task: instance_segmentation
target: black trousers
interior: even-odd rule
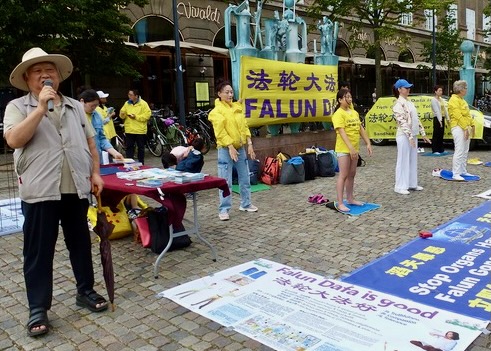
[[[76,281],[77,292],[82,294],[93,290],[94,278],[91,248],[91,241],[87,221],[88,199],[79,199],[78,194],[63,194],[60,201],[47,201],[30,204],[22,201],[22,211],[25,218],[23,227],[24,235],[24,246],[23,250],[24,260],[24,275],[29,306],[30,310],[34,308],[41,307],[47,310],[51,309],[53,289],[53,261],[60,223],[63,230],[65,244],[69,252],[69,256]]]
[[[443,141],[445,129],[445,123],[443,119],[442,122],[442,126],[440,126],[440,122],[439,122],[437,117],[433,117],[433,126],[432,147],[432,151],[433,153],[437,152],[442,153],[444,152]]]
[[[129,158],[134,158],[135,145],[135,143],[138,149],[137,153],[138,157],[138,161],[144,164],[145,145],[146,141],[146,134],[128,134],[127,132],[126,137],[126,157]]]

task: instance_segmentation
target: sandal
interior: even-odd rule
[[[31,310],[29,319],[27,325],[27,335],[33,337],[43,335],[49,333],[49,321],[46,309],[42,308],[43,307],[39,307]],[[38,328],[37,330],[33,330],[34,328]]]
[[[86,308],[93,312],[100,312],[104,311],[108,309],[108,304],[105,298],[93,290],[85,294],[77,294],[76,299],[76,305],[82,307]],[[101,304],[105,304],[98,307],[96,307]]]
[[[321,195],[316,199],[318,200],[314,203],[319,204],[324,204],[330,201],[329,200],[329,199],[326,198],[322,195]]]
[[[314,204],[316,204],[319,198],[322,197],[322,194],[315,194],[308,197],[308,202]]]

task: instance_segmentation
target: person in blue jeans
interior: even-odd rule
[[[249,169],[247,160],[248,156],[255,160],[255,155],[251,138],[251,134],[246,121],[242,113],[242,106],[240,102],[233,102],[233,90],[230,82],[226,81],[218,81],[216,85],[218,97],[215,101],[215,108],[209,113],[209,119],[213,126],[218,148],[218,176],[226,179],[230,190],[230,195],[226,197],[223,196],[223,191],[219,191],[220,202],[219,207],[219,219],[223,221],[229,220],[230,216],[229,213],[232,206],[232,175],[233,165],[237,170],[241,201],[239,211],[255,212],[259,209],[251,203],[251,191]]]

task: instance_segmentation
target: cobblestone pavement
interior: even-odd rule
[[[335,178],[322,178],[295,185],[277,185],[271,190],[253,194],[253,203],[260,208],[258,213],[240,212],[238,199],[235,193],[231,221],[219,222],[217,209],[218,195],[216,190],[198,192],[199,218],[203,235],[216,246],[219,257],[217,263],[211,260],[210,250],[195,239],[189,248],[167,254],[161,263],[159,279],[153,277],[152,264],[157,256],[133,243],[131,237],[112,242],[114,265],[116,276],[116,311],[99,314],[91,313],[75,305],[75,284],[63,240],[59,240],[55,260],[54,293],[53,307],[49,313],[52,329],[45,337],[35,339],[26,336],[25,324],[28,318],[22,268],[22,234],[16,234],[0,237],[0,350],[112,350],[116,351],[135,350],[227,350],[271,350],[259,343],[194,313],[166,299],[157,299],[156,294],[166,289],[235,265],[261,257],[326,276],[338,278],[402,245],[417,236],[420,229],[431,229],[483,203],[483,199],[471,197],[490,188],[491,169],[480,166],[469,166],[469,171],[483,177],[480,182],[470,183],[447,182],[431,175],[432,168],[451,168],[451,157],[419,157],[420,184],[426,189],[406,196],[399,195],[393,192],[396,146],[374,147],[374,156],[367,159],[366,167],[358,168],[355,184],[357,199],[381,204],[382,208],[356,218],[340,214],[319,205],[311,205],[306,201],[310,194],[321,193],[331,199],[335,197]],[[97,291],[104,293],[104,289],[97,244],[93,246],[93,253],[96,266]],[[491,349],[491,336],[479,336],[468,351],[483,351]],[[216,175],[216,150],[205,156],[205,172]],[[491,162],[490,149],[480,149],[469,155]],[[160,166],[160,160],[147,154],[147,164]],[[2,198],[9,198],[3,185]]]

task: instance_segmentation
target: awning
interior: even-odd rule
[[[229,52],[229,50],[225,48],[216,47],[208,45],[200,44],[196,43],[186,42],[187,44],[191,45],[191,47],[197,50],[202,50],[205,52],[210,52],[226,56],[228,56]]]
[[[353,57],[348,59],[348,60],[354,64],[363,65],[375,66],[375,59],[368,58],[362,57]],[[388,66],[389,64],[389,62],[387,61],[381,60],[381,66]]]
[[[180,48],[184,49],[185,53],[204,54],[218,54],[224,56],[228,56],[228,49],[216,47],[208,45],[201,44],[181,41],[179,43]],[[171,48],[175,47],[175,40],[166,40],[163,41],[148,42],[142,45],[152,48],[164,47]]]
[[[394,61],[390,61],[390,64],[396,65],[402,68],[417,69],[431,68],[431,65],[425,62],[408,62]]]

